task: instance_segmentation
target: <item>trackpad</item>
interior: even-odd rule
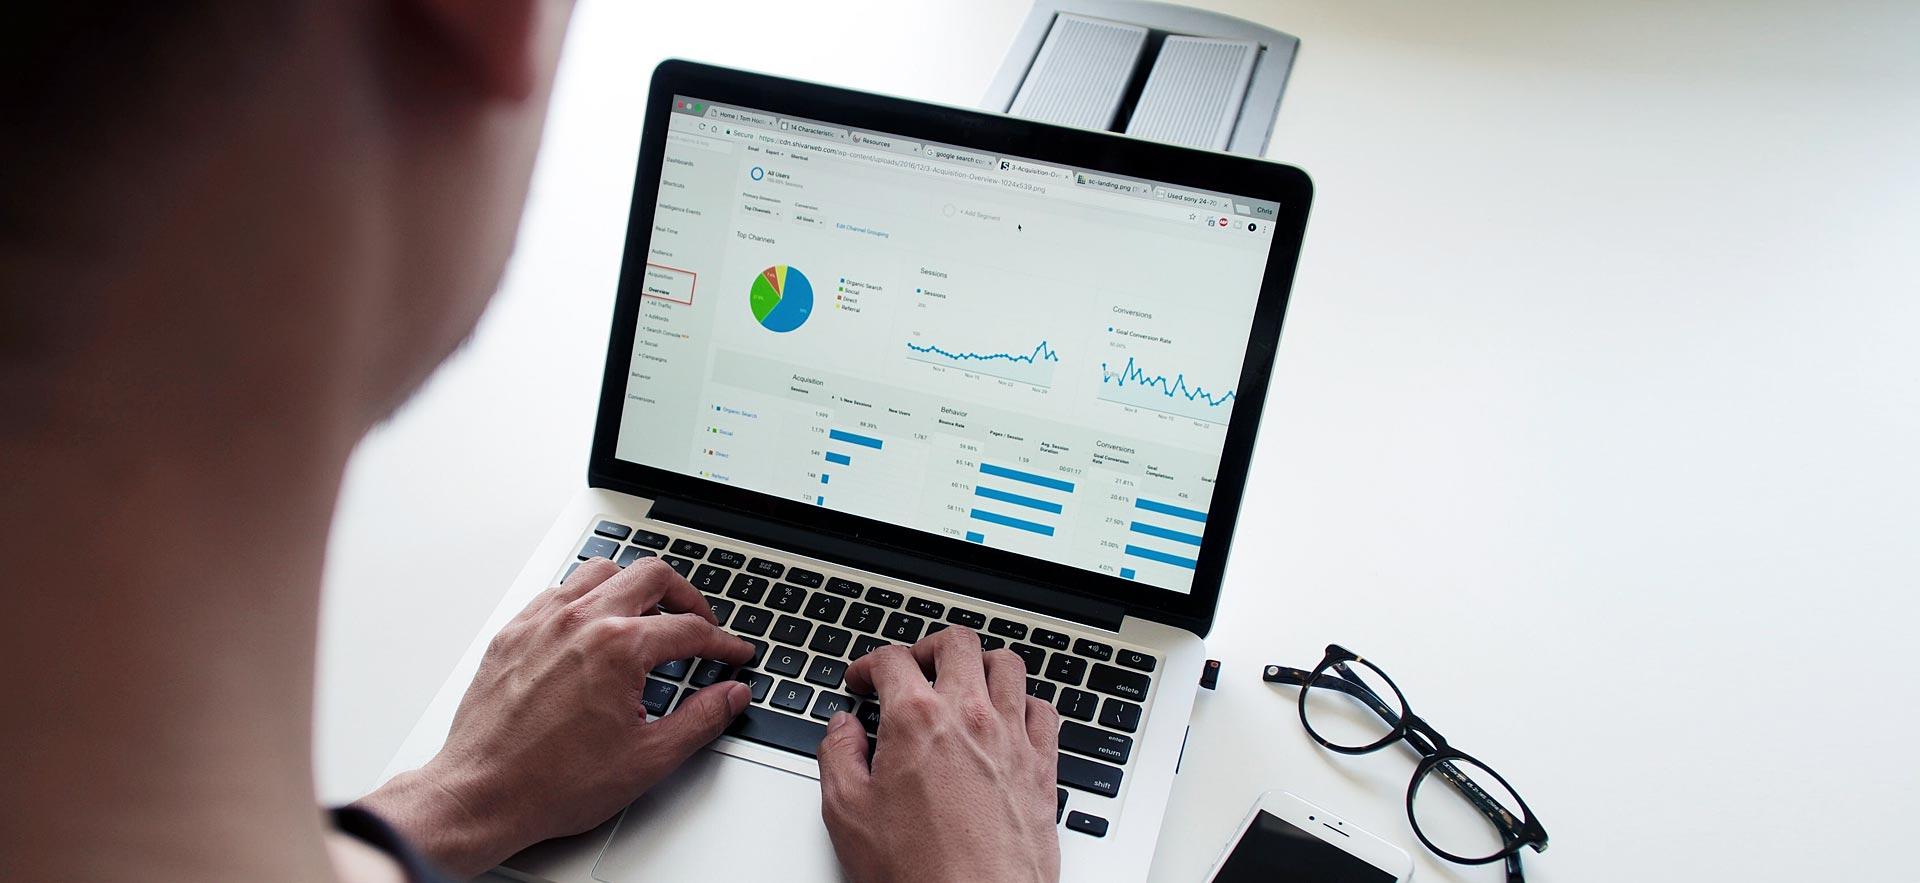
[[[820,815],[818,780],[711,751],[701,751],[676,773],[627,809],[592,874],[603,883],[625,883],[677,879],[707,879],[717,871],[734,880],[837,881],[842,878]]]

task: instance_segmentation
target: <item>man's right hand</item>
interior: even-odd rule
[[[824,819],[842,866],[854,883],[912,880],[941,881],[1056,881],[1060,872],[1055,790],[1059,717],[1050,704],[1025,694],[1025,665],[1017,655],[1004,649],[982,654],[976,632],[954,626],[909,647],[884,647],[856,661],[845,674],[849,691],[877,694],[881,709],[878,745],[869,764],[865,731],[852,714],[836,714],[819,749]]]

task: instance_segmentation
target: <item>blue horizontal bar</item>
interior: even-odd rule
[[[979,532],[967,532],[965,535],[965,539],[969,542],[976,543],[984,543],[984,535]]]
[[[1125,554],[1189,569],[1194,569],[1198,566],[1196,560],[1133,545],[1128,545],[1124,548]]]
[[[1071,492],[1075,489],[1073,483],[1066,481],[1019,470],[994,465],[982,462],[979,467],[981,473],[1007,479],[1019,481],[1059,491]]]
[[[883,444],[880,439],[832,428],[829,433],[829,439],[881,450]]]
[[[971,518],[1035,533],[1046,536],[1053,536],[1055,528],[1051,526],[978,509],[972,509],[969,514]]]
[[[844,454],[833,452],[827,452],[825,455],[825,461],[839,465],[850,465],[850,457]]]
[[[830,475],[823,473],[821,476],[821,484],[828,484],[829,482]]]
[[[1060,504],[1022,495],[976,485],[974,492],[976,496],[1027,507],[1055,514],[1061,513],[1063,508]]]
[[[1135,571],[1131,568],[1123,568],[1119,571],[1122,578],[1132,580],[1135,576]]]
[[[1185,508],[1142,498],[1136,498],[1135,507],[1149,511],[1203,523],[1206,521],[1206,512]]]
[[[1131,523],[1129,529],[1133,532],[1197,546],[1201,545],[1203,539],[1199,536],[1136,521]]]

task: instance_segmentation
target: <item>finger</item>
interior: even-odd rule
[[[1060,725],[1060,719],[1057,710],[1049,703],[1036,697],[1026,696],[1026,727],[1029,741],[1043,757],[1052,758],[1058,751],[1058,740]]]
[[[620,571],[618,566],[606,558],[595,557],[579,563],[557,588],[554,599],[564,604],[580,598],[593,588]]]
[[[724,681],[700,690],[684,700],[668,714],[646,725],[660,740],[652,744],[650,753],[664,751],[673,761],[666,767],[671,769],[719,736],[747,706],[751,698],[751,691],[745,684],[735,681]]]
[[[634,616],[652,612],[656,606],[662,606],[670,612],[696,614],[712,623],[717,622],[703,596],[666,563],[657,558],[645,558],[637,561],[607,578],[580,598],[580,602],[605,615]]]
[[[951,627],[913,645],[913,654],[920,664],[931,668],[934,673],[937,692],[948,695],[977,695],[987,690],[978,634],[966,627]]]
[[[847,688],[858,695],[877,695],[883,704],[916,692],[931,690],[925,674],[909,648],[893,645],[875,650],[855,662],[845,673]]]
[[[637,671],[649,671],[662,662],[693,657],[713,659],[735,665],[745,663],[753,654],[752,647],[739,638],[722,631],[707,620],[695,614],[661,614],[634,620],[638,645],[634,654]]]
[[[1007,649],[996,649],[982,656],[988,693],[993,705],[1012,722],[1022,722],[1026,712],[1025,676],[1025,663],[1018,655]]]
[[[861,803],[871,784],[871,773],[867,752],[868,743],[865,731],[853,714],[839,711],[829,722],[827,731],[818,748],[818,759],[822,789],[823,812],[840,811],[845,815],[858,815],[844,812],[851,806]]]

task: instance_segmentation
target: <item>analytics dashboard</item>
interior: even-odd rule
[[[1277,214],[1273,203],[937,144],[675,95],[615,453],[617,458],[1180,592],[1191,588]]]

